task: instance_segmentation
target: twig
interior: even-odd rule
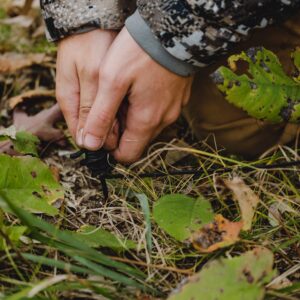
[[[113,260],[121,262],[128,263],[140,266],[153,268],[155,269],[164,270],[172,272],[179,273],[187,275],[192,275],[195,273],[191,270],[184,270],[173,267],[169,267],[161,265],[150,264],[143,262],[118,257],[110,256],[108,257],[111,258]]]

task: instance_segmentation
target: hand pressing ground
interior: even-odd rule
[[[60,41],[58,48],[57,65],[57,76],[56,80],[57,84],[56,91],[57,99],[65,118],[71,134],[76,139],[79,146],[83,145],[82,131],[80,131],[84,125],[88,114],[97,94],[99,79],[99,74],[100,66],[104,57],[116,36],[118,32],[107,30],[102,30],[98,29],[90,32],[76,35],[67,38]]]
[[[100,66],[99,79],[99,86],[97,94],[82,131],[79,124],[77,140],[82,138],[83,146],[90,150],[97,150],[105,145],[110,134],[118,124],[115,120],[120,107],[126,95],[128,99],[128,106],[122,134],[113,154],[116,160],[126,163],[134,162],[140,158],[148,144],[167,126],[174,122],[178,117],[182,108],[189,100],[192,81],[192,77],[185,78],[174,74],[158,64],[146,53],[138,45],[124,28],[112,44]]]

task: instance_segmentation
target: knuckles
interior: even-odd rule
[[[100,72],[99,73],[99,80],[100,84],[104,86],[109,89],[113,89],[115,91],[121,90],[125,84],[125,81],[122,75],[120,74],[115,74],[111,71],[106,69],[107,68],[101,68]]]
[[[87,117],[91,109],[91,107],[89,106],[80,106],[79,111],[80,118],[81,117]]]
[[[98,80],[99,73],[99,69],[94,66],[90,66],[88,65],[86,66],[78,67],[78,72],[80,77],[85,78],[83,79],[89,81],[94,80]]]
[[[110,128],[111,124],[113,124],[114,118],[114,116],[110,115],[112,114],[103,110],[95,112],[92,109],[90,112],[90,119],[93,119],[95,123],[96,124],[101,128],[106,128],[104,129]],[[96,129],[97,131],[97,128]]]

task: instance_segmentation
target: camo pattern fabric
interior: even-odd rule
[[[133,13],[136,7],[136,0],[40,0],[40,4],[47,29],[47,37],[49,41],[56,41],[74,33],[84,32],[95,28],[110,29],[115,29],[117,30],[123,27],[126,18]]]
[[[235,44],[248,36],[251,29],[258,28],[262,28],[288,17],[299,10],[300,6],[300,0],[172,0],[137,0],[137,5],[140,13],[143,18],[151,28],[153,32],[168,52],[177,58],[198,67],[207,65],[215,61],[221,56],[227,53]]]

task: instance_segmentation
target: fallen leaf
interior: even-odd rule
[[[35,213],[44,213],[54,217],[58,212],[58,210],[50,204],[54,203],[59,199],[64,199],[64,193],[62,187],[53,177],[48,167],[37,158],[27,157],[12,157],[2,154],[0,157],[0,196],[8,199],[17,206]],[[7,207],[1,207],[4,209]]]
[[[285,212],[294,213],[296,214],[297,212],[287,203],[282,201],[278,201],[274,203],[269,207],[268,216],[269,222],[271,226],[275,227],[279,226],[282,220],[282,216]]]
[[[48,109],[43,110],[37,114],[33,116],[29,116],[23,111],[19,109],[15,109],[13,115],[13,122],[15,127],[18,131],[22,131],[29,132],[36,136],[43,141],[57,141],[61,140],[64,136],[62,131],[53,127],[56,122],[62,118],[62,115],[58,104],[55,104],[54,106]],[[15,154],[17,153],[14,150],[10,141],[0,142],[0,153]]]
[[[14,109],[17,105],[22,104],[22,103],[27,101],[28,100],[33,100],[43,98],[44,101],[44,98],[55,98],[55,92],[54,90],[36,89],[37,90],[33,90],[27,91],[17,96],[8,99],[9,107],[10,109]]]
[[[202,196],[196,199],[180,194],[175,194],[171,195],[166,195],[161,198],[155,203],[153,211],[153,217],[157,224],[171,236],[180,241],[184,241],[190,237],[192,233],[201,228],[206,224],[211,222],[214,216],[210,202]]]
[[[28,132],[20,131],[18,132],[15,126],[11,126],[8,128],[0,130],[0,141],[5,141],[13,145],[13,150],[23,154],[27,154],[31,155],[38,156],[37,149],[37,147],[40,141],[37,137]]]
[[[214,221],[211,223],[206,225],[196,232],[191,236],[190,240],[193,245],[195,249],[202,253],[210,253],[215,251],[221,248],[227,247],[236,243],[239,239],[239,235],[242,228],[243,224],[242,222],[232,222],[228,220],[221,215],[216,215]]]
[[[13,144],[15,152],[16,151],[19,153],[36,156],[38,156],[38,148],[37,148],[40,142],[40,141],[36,136],[31,134],[31,133],[23,131],[17,132],[16,139],[11,141]]]
[[[45,63],[53,61],[51,60],[53,59],[49,57],[44,54],[20,54],[12,52],[8,53],[6,53],[2,55],[0,55],[0,73],[13,73],[24,68],[29,67],[33,65],[41,65]]]
[[[0,20],[0,24],[15,26],[18,26],[22,28],[28,29],[32,26],[34,22],[34,18],[30,16],[20,15],[15,17],[9,18],[8,18]]]
[[[273,262],[274,260],[272,252],[264,248],[258,248],[234,258],[225,258],[214,261],[190,278],[183,284],[176,289],[168,299],[171,300],[186,300],[188,299],[199,300],[263,300],[266,290],[265,285],[273,278],[276,272],[273,268]]]
[[[243,221],[243,230],[250,230],[252,226],[252,222],[256,211],[257,206],[260,201],[259,197],[255,194],[251,188],[244,182],[244,180],[238,177],[236,177],[231,180],[224,180],[225,186],[232,191],[233,195],[233,199],[238,202],[240,208],[242,221]]]
[[[184,148],[186,149],[190,147],[191,146],[184,141],[180,140],[175,140],[174,142],[170,144],[170,145],[172,149],[168,151],[165,158],[164,159],[164,164],[167,165],[173,166],[174,165],[178,162],[187,157],[189,154],[188,152],[181,150]],[[174,150],[173,148],[174,146]]]
[[[28,116],[25,112],[18,109],[15,110],[13,116],[14,124],[18,130],[28,131],[32,133],[44,141],[49,141],[61,139],[64,135],[60,130],[53,127],[54,124],[62,118],[62,113],[57,103],[54,106],[48,109],[43,110],[37,114],[33,116]]]

